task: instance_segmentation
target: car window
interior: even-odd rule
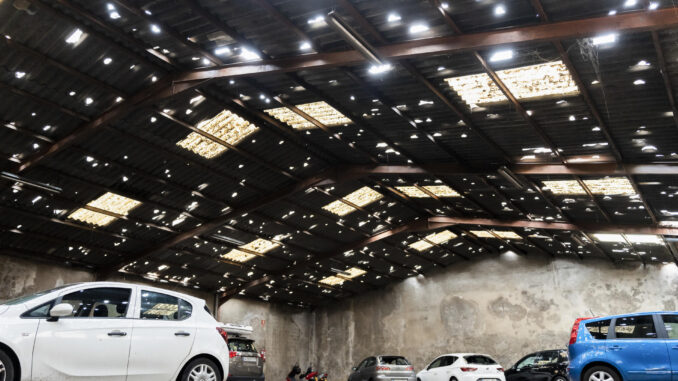
[[[586,323],[585,326],[593,338],[599,340],[603,340],[607,338],[608,333],[611,320],[609,319],[604,320]]]
[[[47,302],[42,304],[27,311],[20,316],[23,318],[46,318],[50,316],[49,313],[54,304],[54,300]]]
[[[254,342],[252,340],[238,339],[228,339],[228,346],[230,351],[243,352],[257,352],[254,346]]]
[[[432,369],[440,367],[442,363],[444,358],[443,357],[435,359],[430,365],[429,365],[427,369]]]
[[[376,358],[372,357],[370,358],[368,358],[367,363],[366,362],[365,367],[371,367],[376,365]]]
[[[127,288],[105,287],[93,288],[76,291],[62,296],[58,302],[71,304],[73,311],[69,317],[82,318],[121,318],[125,317],[128,309],[131,293],[131,289]]]
[[[618,318],[616,320],[614,330],[616,339],[638,339],[657,338],[657,334],[655,328],[652,315],[643,315],[639,316],[634,316]]]
[[[449,366],[456,362],[457,358],[458,357],[452,356],[445,356],[440,366]]]
[[[678,339],[678,315],[661,315],[663,320],[664,325],[667,335],[667,339]]]
[[[366,367],[367,363],[369,359],[370,358],[367,358],[363,360],[357,367],[357,369],[361,369],[365,367]]]
[[[396,356],[384,356],[380,357],[380,363],[386,365],[410,365],[408,361],[404,357]]]
[[[154,320],[184,320],[190,317],[192,313],[192,305],[186,301],[177,297],[150,291],[142,290],[141,295],[141,307],[140,318]]]
[[[536,362],[539,357],[539,355],[529,355],[524,358],[518,361],[515,366],[516,369],[520,369],[533,366]]]
[[[469,364],[486,365],[492,365],[496,364],[496,361],[486,356],[480,355],[472,355],[468,356],[464,356],[464,358]]]

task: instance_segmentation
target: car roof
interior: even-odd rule
[[[84,286],[89,287],[93,286],[94,287],[140,287],[145,290],[167,294],[184,299],[196,305],[205,304],[203,299],[179,292],[174,291],[142,284],[122,282],[106,281],[98,281],[94,282],[82,282],[70,284],[58,291],[62,292],[67,291],[73,288],[79,288]]]
[[[460,357],[476,355],[484,356],[488,357],[493,358],[492,356],[486,354],[480,353],[451,353],[447,354],[444,354],[437,357],[448,356],[453,356]]]
[[[656,311],[654,312],[639,312],[623,314],[600,316],[595,317],[584,320],[579,323],[583,323],[603,320],[622,317],[639,316],[643,315],[662,314],[678,314],[678,311]]]

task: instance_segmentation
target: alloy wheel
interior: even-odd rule
[[[5,381],[6,379],[6,370],[5,366],[1,360],[0,363],[0,381]]]
[[[597,371],[593,373],[592,373],[590,377],[589,376],[589,381],[613,381],[613,379],[612,375],[605,371]]]
[[[217,375],[213,368],[206,364],[199,364],[190,371],[188,379],[190,381],[217,381]],[[0,381],[4,381],[1,377]]]

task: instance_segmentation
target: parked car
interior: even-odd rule
[[[454,353],[440,356],[433,360],[426,368],[417,374],[417,381],[505,381],[504,370],[501,365],[489,356],[481,354],[465,353]]]
[[[568,369],[570,381],[675,381],[678,374],[678,312],[655,312],[653,313],[640,313],[592,318],[581,318],[576,320],[573,326],[568,350],[570,362]]]
[[[568,361],[567,350],[563,349],[557,349],[555,350],[549,350],[532,353],[517,361],[515,365],[505,371],[505,376],[507,381],[567,381],[567,371]]]
[[[0,303],[0,381],[27,380],[82,380],[133,381],[170,380],[193,381],[198,380],[221,381],[228,372],[227,333],[210,314],[203,300],[184,294],[146,286],[114,282],[92,282],[69,285]]]
[[[366,358],[357,366],[353,368],[348,380],[349,381],[415,381],[415,377],[414,368],[407,359],[401,356],[383,356],[373,356]]]
[[[254,340],[247,337],[247,335],[252,334],[253,330],[251,326],[244,326],[231,324],[227,324],[222,327],[228,332],[229,364],[229,373],[227,379],[229,381],[264,381],[265,379],[263,371],[265,359],[263,353],[259,353],[255,347]]]

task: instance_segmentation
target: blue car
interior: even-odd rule
[[[568,376],[571,381],[678,381],[678,312],[652,312],[592,318],[583,318],[576,320],[572,329],[568,351],[569,357]]]

